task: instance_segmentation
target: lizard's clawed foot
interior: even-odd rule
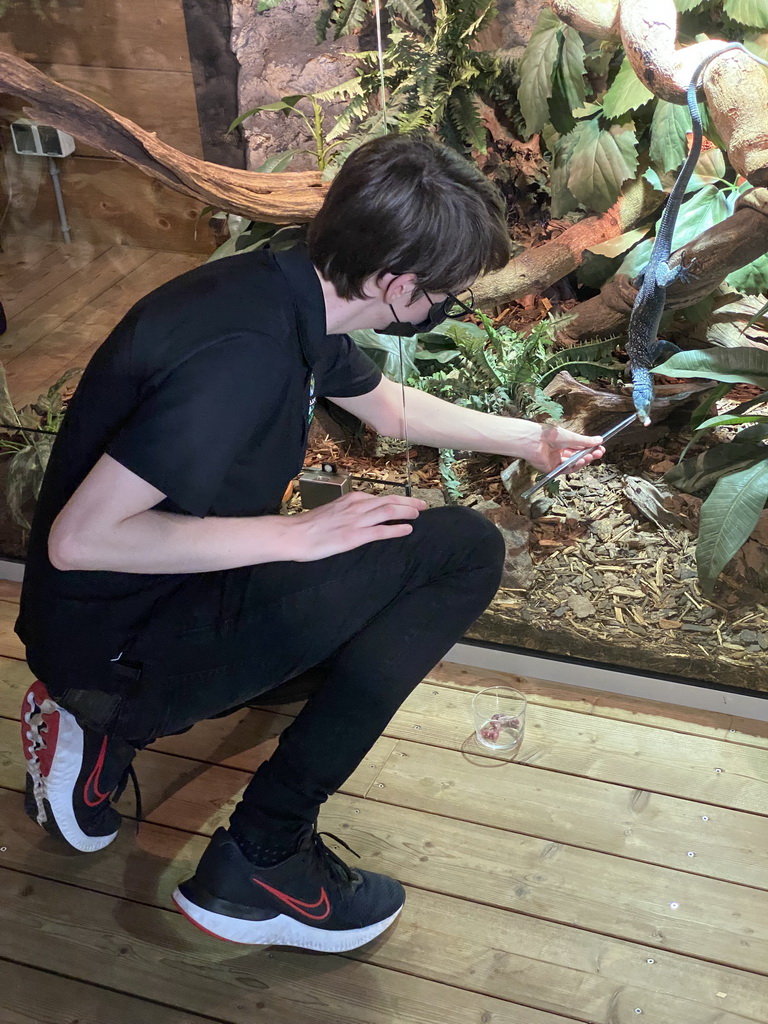
[[[695,271],[698,261],[696,257],[687,258],[686,254],[684,251],[681,255],[681,259],[678,270],[678,278],[682,283],[689,284],[695,280]]]

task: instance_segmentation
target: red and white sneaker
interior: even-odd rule
[[[131,762],[136,750],[125,741],[81,726],[75,716],[52,700],[43,682],[37,681],[31,685],[24,697],[21,712],[21,730],[23,749],[27,764],[27,779],[25,809],[28,815],[54,837],[63,839],[72,847],[82,852],[93,852],[103,849],[115,839],[122,819],[120,814],[111,804],[112,793],[119,796],[132,772]]]

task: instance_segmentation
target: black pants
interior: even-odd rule
[[[142,675],[111,718],[109,731],[139,747],[237,707],[320,665],[320,684],[300,714],[282,733],[276,752],[256,771],[232,817],[242,826],[263,827],[276,820],[290,824],[314,820],[319,805],[351,775],[409,693],[485,609],[498,588],[505,550],[499,530],[476,512],[458,507],[424,511],[407,537],[370,544],[350,552],[313,562],[282,562],[190,577],[189,584],[157,611],[145,632],[124,654],[124,661],[142,666]]]

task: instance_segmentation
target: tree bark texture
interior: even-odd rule
[[[643,178],[628,185],[625,192],[608,212],[602,215],[588,216],[545,244],[527,250],[516,257],[502,270],[486,275],[472,287],[479,306],[497,305],[533,293],[539,293],[574,270],[581,264],[586,250],[634,228],[651,216],[661,203],[663,196],[653,190]]]

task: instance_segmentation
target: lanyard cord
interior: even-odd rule
[[[388,123],[386,91],[384,69],[383,38],[382,33],[380,0],[374,0],[380,87],[380,98],[383,126],[383,134],[388,134]],[[403,423],[403,437],[406,448],[406,477],[405,494],[410,497],[412,492],[411,477],[410,443],[409,444],[406,403],[406,392],[404,374],[403,340],[401,335],[398,340]]]

